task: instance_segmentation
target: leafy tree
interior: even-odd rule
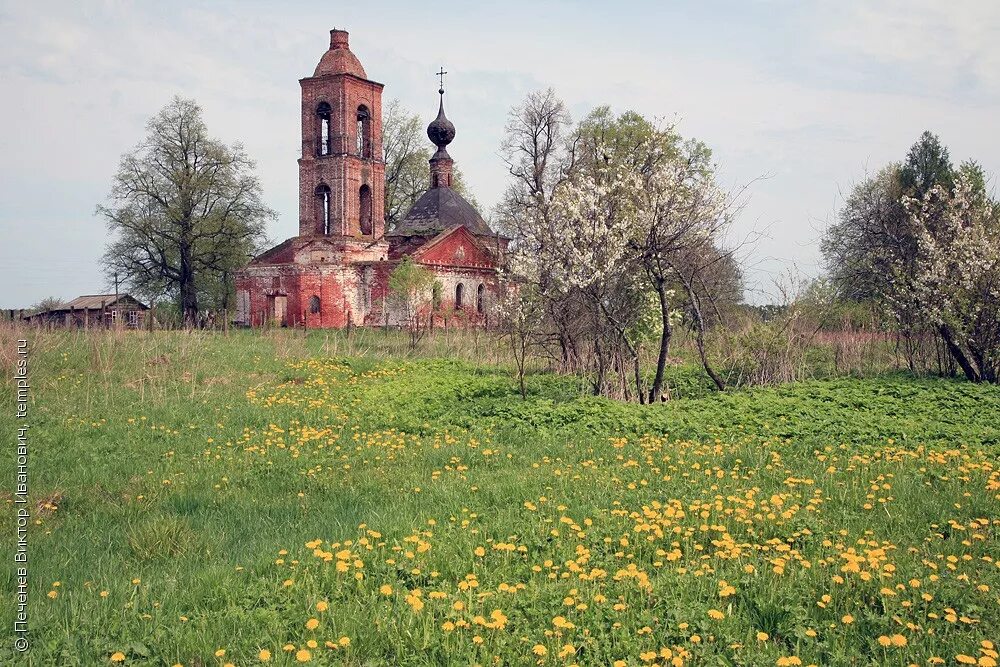
[[[429,317],[427,323],[424,322],[432,297],[434,280],[434,276],[430,271],[407,256],[394,268],[389,277],[388,286],[403,315],[403,325],[409,330],[411,349],[415,349],[420,340],[430,326]]]
[[[854,187],[838,213],[838,220],[825,233],[820,245],[829,274],[845,298],[857,301],[883,300],[894,291],[891,266],[906,254],[912,255],[912,244],[908,242],[905,222],[906,214],[901,202],[904,191],[901,181],[902,166],[898,163],[888,165],[875,175],[866,179]]]
[[[122,157],[107,203],[97,209],[116,238],[108,247],[103,259],[107,275],[117,274],[138,293],[153,297],[165,294],[177,299],[186,327],[196,324],[203,296],[214,291],[250,259],[263,242],[265,222],[276,215],[264,204],[259,180],[254,173],[254,164],[240,144],[228,145],[209,136],[199,106],[192,100],[176,97],[147,123],[147,137],[135,148]]]
[[[928,131],[924,131],[919,139],[910,149],[900,172],[900,184],[911,196],[920,198],[937,184],[949,189],[953,183],[953,170],[947,148],[943,146],[936,135]]]

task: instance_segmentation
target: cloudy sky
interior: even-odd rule
[[[267,232],[276,242],[296,233],[299,132],[299,79],[310,74],[328,45],[330,27],[349,29],[352,47],[372,78],[385,84],[385,94],[430,121],[436,111],[436,69],[443,64],[448,71],[448,113],[459,131],[451,149],[481,205],[492,207],[504,189],[506,176],[498,151],[507,111],[532,90],[553,86],[577,119],[602,103],[677,123],[682,134],[702,139],[713,148],[724,185],[735,187],[755,180],[736,235],[758,238],[746,257],[752,301],[766,301],[774,292],[773,282],[791,269],[809,277],[820,270],[818,240],[852,183],[889,161],[902,158],[924,128],[938,133],[956,161],[974,157],[993,175],[1000,173],[1000,2],[922,0],[866,2],[732,1],[611,3],[512,1],[474,8],[473,3],[214,2],[30,2],[0,1],[0,63],[4,104],[0,108],[0,307],[25,307],[47,296],[67,298],[107,288],[98,264],[108,234],[93,210],[106,196],[119,157],[142,137],[146,120],[178,93],[201,103],[210,132],[228,141],[241,141],[258,164],[267,200],[280,216]]]

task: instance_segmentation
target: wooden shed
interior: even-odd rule
[[[40,325],[71,327],[109,327],[142,328],[145,324],[149,307],[128,294],[100,294],[79,296],[61,307],[38,312],[24,317],[27,322]]]

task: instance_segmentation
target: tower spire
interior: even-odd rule
[[[441,67],[436,74],[439,78],[439,109],[437,117],[430,123],[427,129],[428,138],[438,148],[430,160],[431,188],[444,187],[450,187],[452,183],[452,171],[453,161],[445,148],[454,140],[456,132],[454,124],[446,117],[443,104],[444,91],[443,84],[443,76],[448,73]]]

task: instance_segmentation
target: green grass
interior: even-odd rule
[[[130,665],[257,665],[262,648],[271,652],[270,664],[296,664],[297,655],[315,664],[384,665],[472,664],[559,665],[659,664],[750,665],[798,664],[861,665],[955,664],[959,654],[989,663],[1000,622],[1000,464],[1000,388],[894,375],[868,379],[833,379],[717,395],[704,391],[695,369],[671,368],[671,382],[688,398],[646,407],[583,396],[577,379],[538,372],[529,376],[529,400],[521,401],[513,378],[482,340],[482,364],[374,352],[378,339],[366,331],[351,342],[323,332],[235,332],[226,335],[42,333],[32,340],[31,489],[33,503],[47,498],[56,509],[39,508],[31,532],[31,664],[104,665],[119,651]],[[0,621],[12,628],[13,574],[9,566],[0,575],[5,597]],[[12,542],[13,505],[6,495],[4,537]],[[0,663],[16,660],[9,643],[0,646]],[[443,355],[452,343],[432,339],[427,346]],[[9,413],[1,418],[6,434],[15,428]]]

